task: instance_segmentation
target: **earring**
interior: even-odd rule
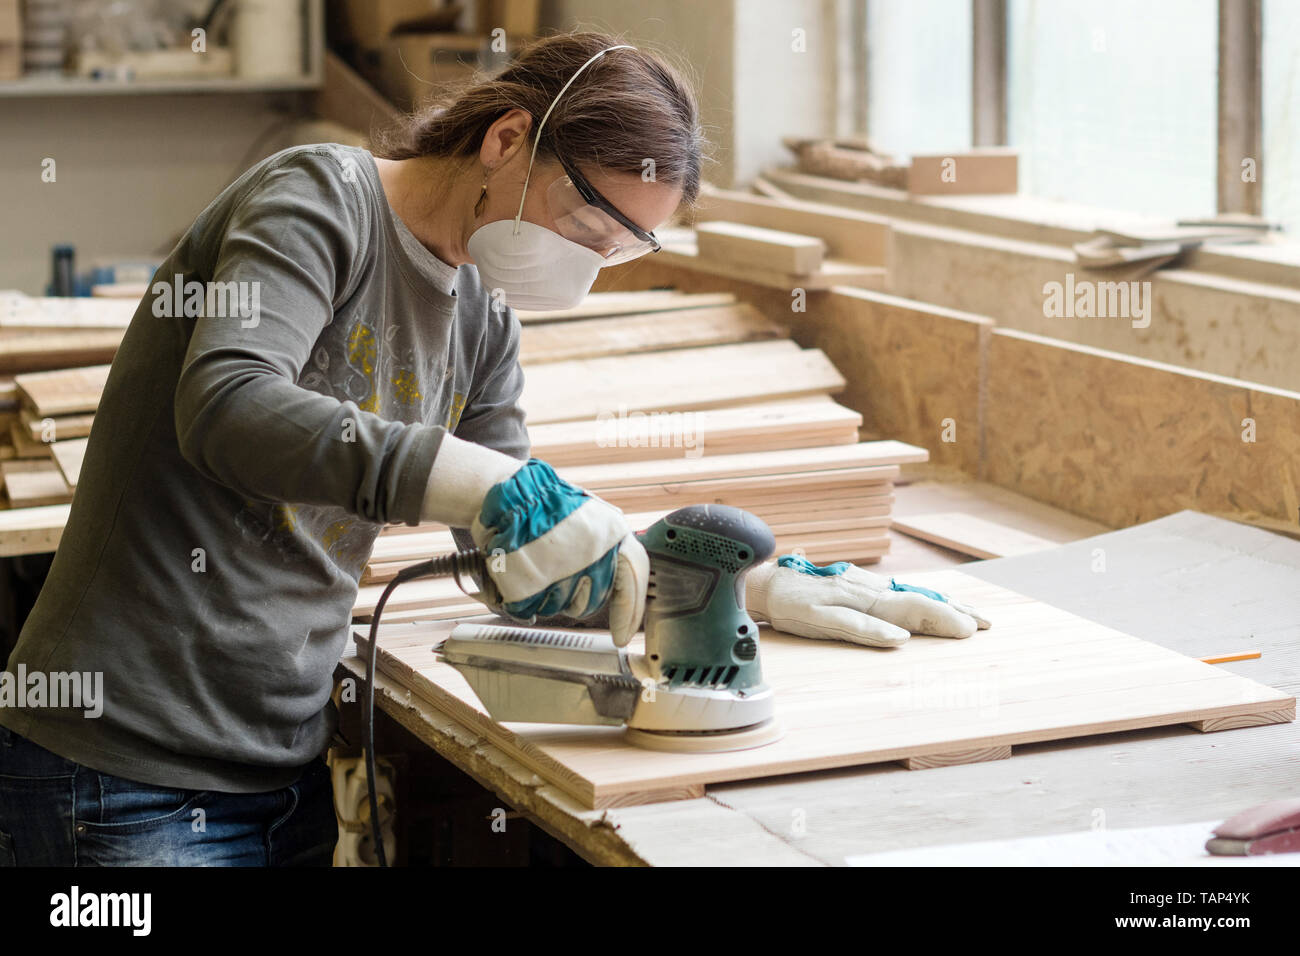
[[[481,216],[486,203],[487,185],[486,175],[480,193],[474,208],[474,213],[475,217]]]

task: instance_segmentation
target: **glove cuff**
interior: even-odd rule
[[[745,579],[746,593],[745,598],[747,611],[754,620],[771,621],[768,605],[768,592],[772,578],[779,569],[775,561],[769,561],[751,569],[747,574]]]
[[[495,485],[510,478],[526,463],[489,448],[459,439],[449,433],[444,435],[433,464],[425,490],[421,512],[421,521],[439,521],[452,527],[471,528],[487,494]]]

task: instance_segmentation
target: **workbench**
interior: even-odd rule
[[[591,863],[643,865],[844,865],[846,857],[918,847],[1224,819],[1249,806],[1295,793],[1300,776],[1300,731],[1294,722],[1204,735],[1180,728],[1132,732],[1074,741],[1017,746],[1012,759],[911,772],[885,765],[712,786],[701,799],[590,811],[382,674],[377,681],[377,707],[449,761]],[[887,575],[961,564],[963,571],[1193,657],[1258,648],[1261,659],[1221,665],[1292,695],[1300,691],[1300,541],[1189,511],[1092,537],[1033,554],[963,564],[960,555],[895,535],[895,550],[873,569]],[[364,662],[352,656],[341,662],[340,673],[364,677]]]

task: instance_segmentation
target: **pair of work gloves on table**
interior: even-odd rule
[[[520,621],[561,615],[582,621],[606,609],[614,643],[624,647],[642,624],[650,560],[618,508],[560,478],[540,460],[524,462],[447,434],[438,452],[425,495],[421,518],[468,529],[487,559],[486,599],[490,607]],[[964,638],[990,625],[972,609],[929,589],[904,585],[841,561],[821,568],[791,554],[752,569],[746,577],[746,605],[751,616],[789,634],[890,648],[905,643],[912,634]]]

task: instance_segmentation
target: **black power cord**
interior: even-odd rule
[[[376,604],[370,626],[367,653],[365,719],[365,759],[372,838],[379,867],[387,868],[388,864],[383,841],[378,804],[374,728],[375,675],[377,667],[377,645],[378,629],[383,609],[392,592],[398,585],[417,578],[453,575],[458,586],[465,594],[470,595],[461,579],[461,573],[477,573],[483,581],[486,573],[486,562],[483,554],[478,548],[451,553],[401,569],[385,588]]]

